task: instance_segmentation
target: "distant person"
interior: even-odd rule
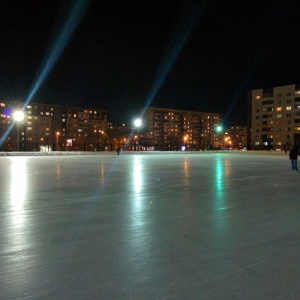
[[[298,149],[297,146],[295,146],[290,150],[289,154],[289,158],[291,161],[292,170],[294,170],[299,171],[297,165],[297,161],[298,157],[300,154]]]
[[[120,147],[118,147],[116,153],[117,151],[117,156],[119,156],[120,152]]]

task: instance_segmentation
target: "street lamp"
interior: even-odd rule
[[[58,150],[58,141],[60,133],[61,132],[56,132],[56,150]]]
[[[142,124],[142,123],[141,119],[137,119],[134,121],[134,125],[136,129],[137,133],[137,143],[139,143],[139,138],[138,129]],[[136,139],[135,142],[135,151],[137,151],[136,143]]]
[[[15,111],[13,115],[14,120],[17,122],[17,151],[20,151],[20,142],[19,131],[19,127],[20,123],[24,120],[24,112],[22,111]]]
[[[218,140],[220,141],[219,144],[219,151],[221,148],[221,141],[220,134],[222,133],[223,129],[222,124],[221,126],[220,124],[216,126],[216,131],[218,135]]]

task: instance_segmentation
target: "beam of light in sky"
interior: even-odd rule
[[[252,79],[254,75],[256,68],[252,68],[252,70],[247,71],[247,74],[245,80],[237,87],[235,92],[228,107],[227,112],[224,114],[222,122],[226,124],[227,120],[236,104],[240,99],[244,97],[245,90],[246,90],[249,83]]]
[[[185,21],[184,26],[180,28],[180,30],[175,36],[169,44],[167,48],[165,53],[165,57],[162,62],[158,69],[156,77],[148,95],[146,103],[142,115],[144,114],[147,107],[149,107],[159,90],[171,69],[179,54],[181,50],[187,41],[193,29],[198,21],[206,6],[206,1],[197,1],[196,7],[192,7],[191,12]]]
[[[22,110],[24,110],[28,104],[32,99],[47,77],[53,68],[67,44],[69,40],[76,28],[80,20],[84,14],[91,0],[75,0],[69,12],[69,14],[63,27],[61,31],[58,32],[54,41],[53,45],[48,53],[45,57],[43,63],[42,63],[35,82],[32,87],[23,106]],[[0,148],[11,131],[16,121],[13,121],[7,130],[4,134],[0,141]]]
[[[67,44],[74,31],[80,20],[84,14],[90,2],[89,0],[75,0],[73,3],[66,21],[61,31],[57,35],[56,39],[55,39],[52,47],[50,50],[48,55],[44,58],[44,62],[42,64],[35,83],[34,83],[32,88],[24,104],[23,109],[27,106],[43,83],[56,63]]]

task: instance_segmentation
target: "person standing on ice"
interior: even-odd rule
[[[292,170],[294,170],[299,171],[297,165],[297,161],[298,157],[300,154],[298,149],[297,146],[294,146],[293,149],[290,150],[289,154],[289,158],[291,161]]]
[[[117,151],[117,156],[119,156],[120,152],[120,147],[118,147],[116,153]]]

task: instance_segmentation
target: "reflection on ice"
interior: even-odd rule
[[[26,199],[27,187],[26,166],[27,158],[25,157],[12,158],[11,171],[11,201],[13,212],[13,225],[22,225],[24,218],[23,212],[25,199]]]
[[[215,168],[215,182],[216,200],[217,202],[216,205],[219,210],[221,205],[222,207],[223,195],[223,165],[222,161],[220,157],[216,157]]]
[[[140,195],[141,188],[142,182],[142,165],[140,159],[140,157],[135,157],[134,162],[134,166],[133,170],[134,170],[133,182],[137,199]]]

